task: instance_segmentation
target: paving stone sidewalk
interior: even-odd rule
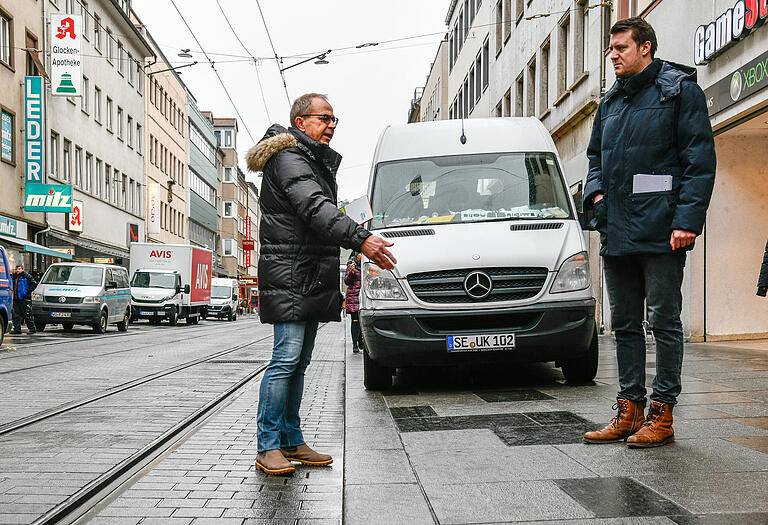
[[[295,474],[281,477],[269,477],[255,470],[254,463],[257,451],[257,411],[259,383],[255,382],[245,389],[237,399],[209,420],[181,445],[146,469],[138,480],[98,508],[87,523],[96,525],[115,524],[213,524],[218,525],[265,524],[340,524],[342,516],[342,494],[344,463],[344,368],[346,332],[344,323],[330,323],[320,328],[312,362],[307,371],[301,415],[305,440],[311,447],[334,455],[333,466],[318,468],[298,466]]]

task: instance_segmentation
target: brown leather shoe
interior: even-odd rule
[[[645,421],[639,430],[627,439],[627,445],[632,448],[645,448],[662,446],[674,442],[673,417],[672,412],[675,405],[652,401]]]
[[[617,415],[602,429],[585,433],[583,439],[585,443],[596,444],[617,442],[626,439],[638,430],[643,423],[644,419],[643,413],[645,406],[645,402],[636,402],[623,399],[618,399],[613,408],[618,410]]]
[[[318,466],[323,466],[330,465],[333,461],[332,456],[318,453],[305,444],[298,445],[300,446],[280,449],[286,460],[299,462],[305,465]]]
[[[269,475],[277,475],[295,472],[295,467],[285,458],[279,449],[274,449],[258,453],[256,460],[256,468]]]

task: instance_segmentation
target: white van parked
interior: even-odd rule
[[[208,308],[208,315],[220,319],[226,319],[234,322],[237,318],[237,313],[239,293],[238,283],[237,279],[227,278],[213,278],[211,290],[211,304]]]
[[[363,265],[360,319],[365,342],[364,381],[368,389],[388,388],[397,367],[483,363],[503,363],[555,361],[569,380],[592,380],[596,374],[598,347],[587,249],[571,196],[567,190],[555,145],[542,123],[535,118],[495,118],[439,121],[387,127],[378,141],[368,190],[374,216],[369,229],[395,243],[391,250],[399,262],[391,273],[366,260]]]

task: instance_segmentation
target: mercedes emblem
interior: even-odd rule
[[[489,296],[493,287],[492,279],[487,273],[480,271],[473,271],[467,275],[464,281],[464,289],[467,294],[474,299],[483,299]]]

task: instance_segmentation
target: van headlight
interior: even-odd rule
[[[581,252],[571,257],[564,261],[559,270],[549,293],[557,293],[581,290],[588,288],[591,282],[591,278],[589,265],[589,261],[587,252]]]
[[[99,303],[101,298],[92,296],[90,297],[83,297],[82,303]]]
[[[37,293],[33,292],[31,295],[31,300],[36,302],[40,302],[43,301],[43,296],[41,293]]]
[[[390,271],[381,269],[374,264],[366,262],[363,266],[362,272],[363,276],[363,287],[367,297],[373,300],[407,300],[405,292],[395,277]]]

